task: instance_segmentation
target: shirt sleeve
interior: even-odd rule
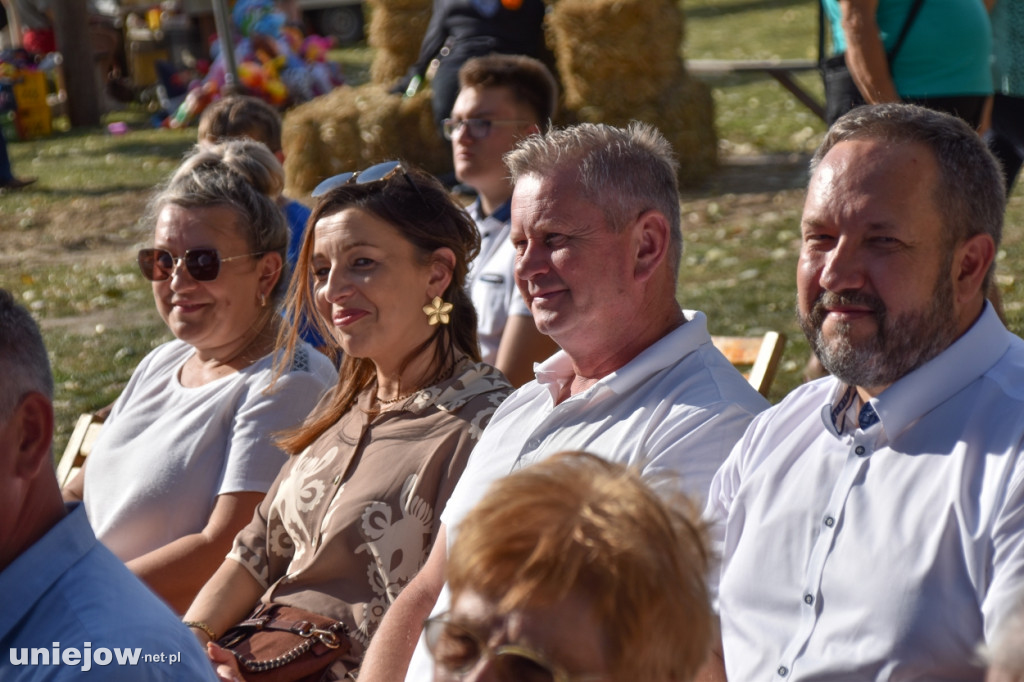
[[[246,491],[263,492],[268,490],[288,456],[276,444],[275,439],[279,433],[298,426],[307,418],[326,388],[324,377],[312,370],[295,370],[281,376],[268,392],[271,370],[262,373],[259,381],[254,381],[235,414],[225,468],[218,494]]]
[[[283,570],[273,570],[281,564],[287,565],[294,553],[294,545],[279,515],[272,513],[281,483],[287,476],[295,459],[303,455],[296,455],[283,467],[264,499],[256,508],[251,522],[237,534],[227,558],[235,561],[242,565],[265,590],[276,580],[275,573],[283,574]],[[272,559],[271,552],[276,555]],[[270,542],[274,543],[272,548]]]
[[[986,642],[992,643],[998,637],[1001,629],[1021,606],[1024,593],[1024,459],[1019,459],[1002,509],[993,529],[992,552],[992,576],[982,604]],[[1024,452],[1024,442],[1018,445],[1018,453]]]

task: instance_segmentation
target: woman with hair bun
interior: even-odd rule
[[[172,607],[183,612],[207,578],[213,573],[287,459],[274,440],[275,433],[300,425],[337,374],[327,358],[304,343],[293,344],[287,357],[274,351],[280,318],[275,307],[283,291],[283,265],[289,230],[274,199],[283,186],[283,170],[274,156],[261,143],[235,140],[192,152],[150,203],[154,245],[138,252],[141,274],[151,282],[157,310],[176,339],[157,347],[140,364],[114,406],[81,473],[64,488],[65,500],[83,499],[95,535]]]

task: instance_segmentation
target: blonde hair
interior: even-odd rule
[[[496,482],[484,498],[460,524],[448,561],[448,580],[454,601],[465,590],[472,590],[496,602],[503,613],[529,605],[551,605],[578,589],[588,598],[606,637],[611,678],[659,681],[692,679],[705,660],[710,646],[713,620],[705,579],[709,564],[704,528],[695,507],[682,494],[668,500],[659,496],[638,472],[584,452],[564,452]]]
[[[284,263],[289,239],[289,230],[284,216],[276,202],[284,188],[284,169],[265,144],[249,139],[232,139],[210,146],[196,145],[167,182],[151,200],[148,211],[150,224],[154,225],[162,209],[168,205],[195,208],[222,206],[232,209],[237,216],[236,225],[254,253],[279,252]],[[270,296],[276,300],[284,293],[288,277],[282,272]]]

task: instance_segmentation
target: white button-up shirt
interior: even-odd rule
[[[723,560],[719,600],[727,675],[730,680],[983,680],[984,672],[975,655],[976,645],[991,637],[1014,604],[1014,595],[1024,584],[1024,344],[1005,329],[989,306],[971,329],[940,355],[898,381],[869,402],[880,420],[861,428],[856,417],[859,403],[852,390],[831,377],[796,389],[781,404],[757,417],[713,480],[706,515],[717,522]]]
[[[698,502],[704,500],[710,479],[753,417],[769,405],[711,343],[704,313],[683,310],[687,322],[653,344],[620,369],[604,377],[584,391],[556,404],[561,387],[574,376],[571,360],[563,350],[536,366],[537,380],[518,389],[498,408],[470,457],[466,468],[442,515],[449,546],[454,539],[459,523],[484,495],[491,483],[515,470],[564,450],[586,450],[612,461],[644,467],[645,472],[668,471],[679,475],[682,488]],[[407,674],[406,681],[431,681],[431,664],[422,637]],[[435,615],[448,608],[447,586],[435,606]]]
[[[478,317],[477,329],[482,361],[493,365],[508,318],[516,315],[529,317],[531,313],[520,293],[514,279],[515,248],[510,240],[510,202],[506,202],[489,216],[483,216],[479,198],[467,209],[477,225],[481,238],[480,254],[471,264],[466,284]]]

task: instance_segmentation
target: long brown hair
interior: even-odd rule
[[[455,263],[450,283],[441,298],[453,305],[450,324],[436,326],[430,338],[411,352],[402,363],[403,368],[416,357],[433,347],[433,383],[461,354],[479,362],[476,312],[465,289],[468,264],[479,253],[479,235],[475,225],[466,212],[432,176],[403,164],[405,171],[398,171],[385,180],[363,184],[353,183],[343,184],[321,197],[309,219],[287,298],[286,315],[289,322],[282,331],[281,344],[286,348],[285,357],[291,357],[300,336],[300,320],[308,321],[325,341],[325,352],[340,366],[338,383],[329,401],[324,402],[303,426],[284,435],[279,443],[283,449],[294,454],[304,450],[353,406],[359,393],[372,384],[376,376],[374,364],[366,359],[344,355],[327,322],[320,317],[315,306],[311,267],[317,221],[348,208],[359,208],[390,224],[415,247],[423,262],[429,262],[435,250],[446,246],[455,254]]]

